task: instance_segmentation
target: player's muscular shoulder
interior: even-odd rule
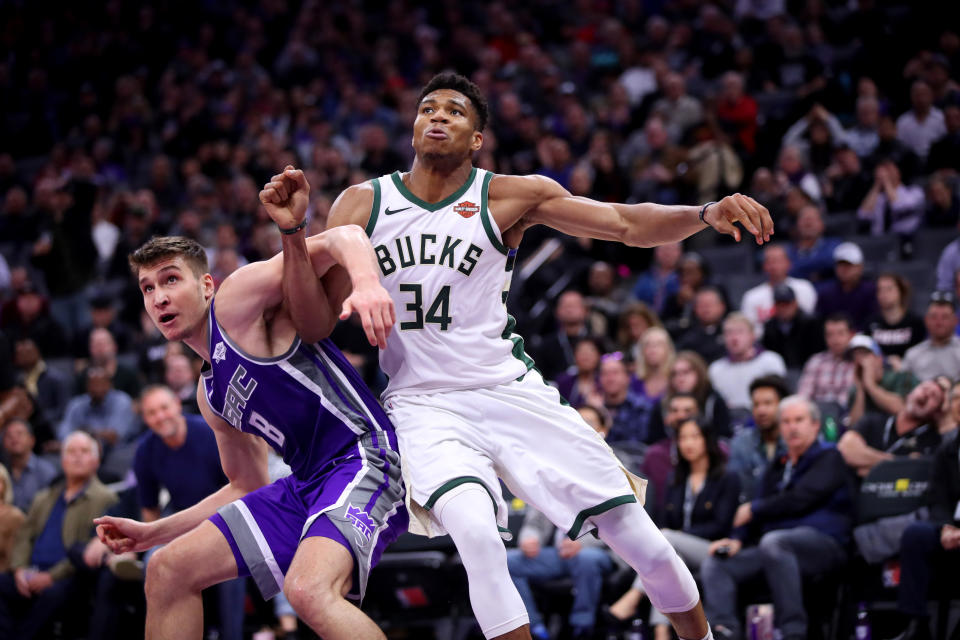
[[[328,217],[327,228],[351,224],[365,228],[370,218],[372,207],[374,202],[375,192],[374,188],[369,180],[349,187],[340,194],[332,206]]]
[[[538,175],[515,176],[509,175],[497,175],[491,180],[489,192],[490,209],[502,231],[518,226],[525,227],[534,224],[533,215],[540,204],[552,198],[561,197],[569,194],[562,186],[552,179]]]

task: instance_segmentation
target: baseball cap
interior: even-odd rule
[[[857,265],[863,264],[864,258],[863,254],[859,246],[851,242],[844,242],[837,246],[833,253],[833,260],[836,262],[846,262]]]
[[[796,300],[795,294],[792,288],[788,285],[784,283],[781,283],[773,287],[773,299],[775,303],[783,303],[792,302]]]
[[[845,352],[846,357],[848,358],[852,357],[854,350],[860,348],[866,349],[878,356],[882,357],[882,353],[876,341],[871,337],[864,334],[856,334],[850,341]]]
[[[929,301],[931,303],[936,303],[948,305],[956,307],[956,300],[953,292],[949,291],[938,290],[931,293]]]

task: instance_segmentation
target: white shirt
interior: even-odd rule
[[[923,122],[919,122],[914,111],[910,109],[897,119],[897,137],[910,148],[922,159],[926,158],[932,143],[947,133],[943,113],[937,107],[932,107]]]
[[[774,374],[782,376],[786,374],[786,367],[783,358],[777,353],[770,351],[762,351],[752,359],[733,363],[727,356],[710,364],[708,371],[710,381],[713,387],[731,409],[749,409],[751,405],[749,386],[753,380],[761,376]]]
[[[740,309],[753,323],[758,338],[762,336],[764,323],[773,316],[774,306],[772,286],[766,282],[749,290],[745,293],[741,302]],[[811,314],[815,313],[817,298],[816,290],[808,280],[788,276],[784,282],[794,291],[800,309]]]

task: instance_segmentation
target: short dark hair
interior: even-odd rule
[[[441,89],[448,89],[456,91],[462,94],[470,100],[476,115],[475,130],[483,131],[487,124],[489,117],[489,108],[486,100],[483,96],[479,87],[473,82],[464,76],[451,72],[445,72],[436,75],[424,86],[418,98],[417,104],[419,105],[427,95]]]
[[[776,375],[766,375],[755,378],[750,384],[749,389],[751,396],[754,391],[759,388],[772,388],[777,394],[780,400],[792,394],[786,381],[783,377]]]
[[[852,319],[849,314],[842,312],[833,312],[826,317],[824,323],[842,323],[846,324],[848,329],[853,330],[854,327]]]
[[[208,265],[206,253],[203,247],[194,240],[180,236],[155,236],[148,241],[128,256],[128,261],[134,276],[138,275],[141,268],[152,266],[162,260],[181,256],[196,276],[200,276],[208,271]]]

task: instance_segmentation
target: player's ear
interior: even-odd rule
[[[471,145],[471,149],[474,153],[478,151],[482,148],[483,140],[483,135],[481,131],[475,130],[473,133],[473,140]]]
[[[211,273],[206,273],[200,278],[201,286],[205,300],[210,300],[213,296],[215,292],[215,283]]]

